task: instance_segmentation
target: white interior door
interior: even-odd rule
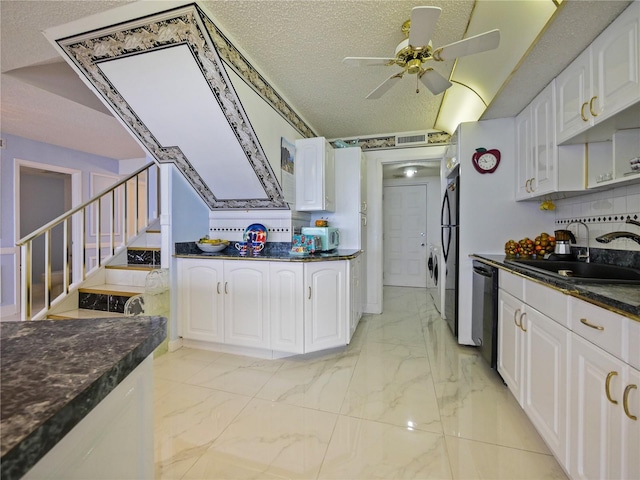
[[[384,285],[416,287],[426,288],[427,282],[427,259],[428,251],[426,239],[427,203],[427,185],[415,185],[413,186],[384,186],[383,214],[384,234],[383,238],[384,248]]]

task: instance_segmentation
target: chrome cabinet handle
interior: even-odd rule
[[[311,295],[312,291],[311,292],[311,288],[309,285],[308,290],[308,297],[309,301],[311,299]]]
[[[598,97],[596,96],[593,97],[592,97],[589,103],[589,110],[592,116],[596,117],[597,115],[598,117],[598,113],[594,111],[593,106],[595,99],[596,101]]]
[[[534,193],[535,191],[534,183],[535,179],[535,177],[532,177],[530,180],[530,187],[531,193]]]
[[[589,120],[585,117],[584,112],[585,107],[588,105],[588,102],[586,102],[582,104],[580,111],[580,115],[582,119],[584,122],[588,122]]]
[[[615,405],[619,404],[617,400],[612,399],[610,391],[610,383],[613,377],[617,376],[619,372],[612,371],[608,373],[608,374],[605,381],[605,391],[607,399],[613,404]]]
[[[525,183],[525,189],[526,193],[531,193],[531,191],[529,187],[529,186],[531,179],[527,179],[527,181]]]
[[[217,282],[217,294],[220,294],[220,282]]]
[[[224,285],[224,293],[227,294],[228,294],[228,282],[225,282]]]
[[[523,319],[527,317],[526,316],[527,312],[523,312],[520,316],[520,329],[524,332],[526,333],[527,331],[526,327],[525,329],[524,326]]]
[[[513,317],[514,323],[517,327],[521,328],[521,326],[518,322],[516,318],[520,316],[521,309],[518,308],[514,313],[514,319]]]
[[[623,400],[623,405],[624,411],[628,418],[632,420],[637,421],[637,416],[631,414],[629,410],[628,401],[628,397],[631,391],[632,390],[637,389],[637,385],[633,384],[629,384],[631,385],[627,385],[624,391]]]
[[[581,318],[580,321],[583,324],[589,327],[600,331],[604,331],[604,327],[599,325],[596,325],[591,323],[585,318]]]

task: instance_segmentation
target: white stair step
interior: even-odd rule
[[[127,266],[111,266],[105,269],[105,283],[113,285],[119,285],[124,286],[129,285],[139,287],[144,287],[145,283],[146,277],[152,269],[151,267],[137,266],[133,267]]]
[[[66,311],[53,314],[48,316],[47,319],[59,320],[68,319],[78,319],[101,318],[116,318],[125,316],[121,313],[113,312],[107,312],[98,310],[84,309],[76,309],[72,310]]]
[[[127,296],[133,296],[139,294],[144,293],[144,286],[128,285],[105,283],[107,284],[96,285],[89,287],[83,287],[79,289],[79,292],[84,293],[103,294],[107,294]]]

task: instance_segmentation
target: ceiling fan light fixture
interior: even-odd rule
[[[404,175],[409,178],[414,176],[417,172],[417,169],[413,167],[406,167],[404,170]]]
[[[420,72],[422,70],[421,61],[419,58],[415,58],[417,59],[413,59],[408,62],[406,67],[409,74],[416,74]]]

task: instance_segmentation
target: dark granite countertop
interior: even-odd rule
[[[506,262],[506,255],[490,254],[473,254],[471,257],[502,269],[522,275],[533,280],[541,282],[552,288],[560,290],[564,293],[616,312],[640,322],[640,286],[634,285],[575,282],[569,279],[565,280],[522,267],[512,262]]]
[[[167,320],[163,317],[125,317],[115,318],[71,320],[43,320],[23,322],[0,322],[0,371],[2,387],[0,391],[0,428],[2,433],[0,443],[0,477],[4,480],[19,479],[32,467],[146,358],[150,355],[167,335]]]
[[[194,242],[175,243],[175,257],[180,258],[208,258],[226,260],[249,260],[302,262],[349,260],[355,258],[363,252],[361,250],[353,249],[339,249],[329,252],[325,252],[315,253],[303,256],[290,255],[291,244],[286,242],[266,242],[264,250],[257,255],[240,255],[239,251],[233,246],[235,242],[233,242],[226,248],[220,252],[212,253],[206,253],[201,251]]]

